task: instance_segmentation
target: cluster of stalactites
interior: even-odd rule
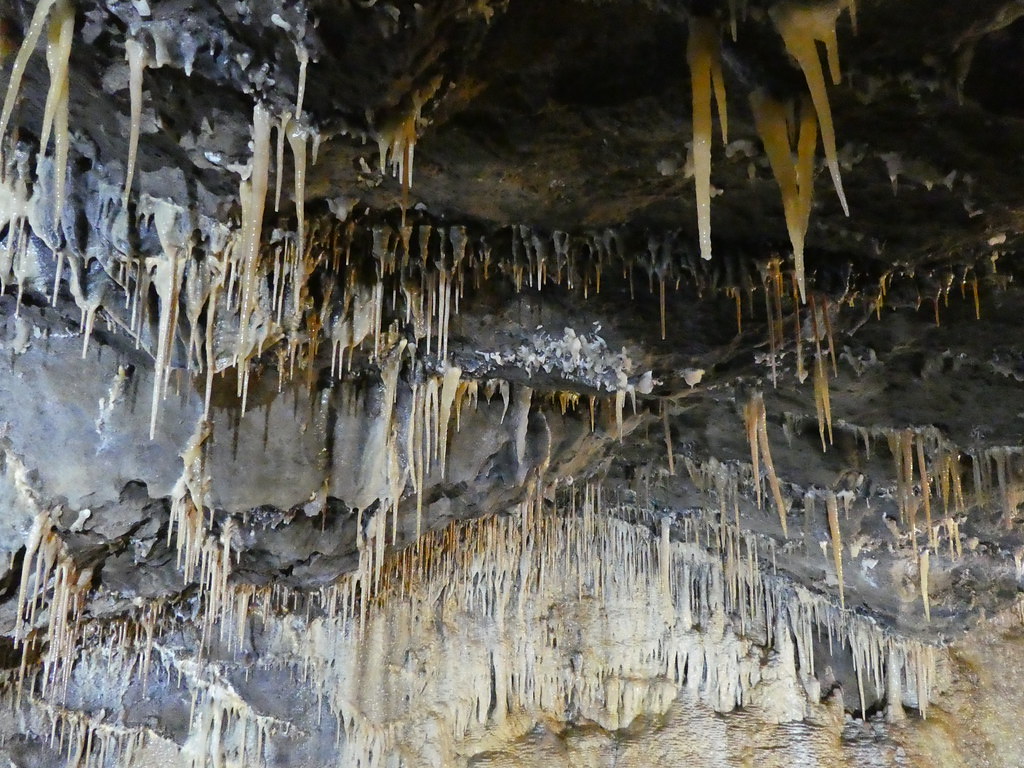
[[[935,556],[954,563],[964,556],[964,542],[961,527],[970,508],[994,503],[1001,509],[1003,526],[1013,527],[1024,498],[1024,450],[1004,447],[987,449],[970,454],[973,471],[973,494],[965,491],[963,452],[933,427],[921,428],[855,430],[870,460],[873,440],[885,440],[893,460],[898,521],[888,523],[896,538],[907,546],[917,568],[922,611],[925,621],[931,621],[930,569]],[[743,493],[752,493],[759,508],[763,506],[765,479],[775,500],[783,533],[787,531],[785,514],[791,505],[775,472],[768,441],[767,421],[763,397],[756,392],[743,407],[746,436],[751,452],[751,465],[736,462],[722,463],[712,457],[701,461],[687,455],[684,462],[695,488],[718,500],[720,520],[733,519],[737,529],[740,524],[740,506]],[[862,477],[844,474],[833,489],[815,488],[807,491],[802,502],[806,518],[814,520],[819,503],[824,507],[841,607],[845,605],[842,523],[859,497]],[[783,431],[791,436],[800,432],[806,418],[787,412]],[[1024,547],[1012,553],[1017,571],[1024,575]],[[857,557],[863,546],[861,542],[849,547],[851,557]],[[851,426],[840,423],[839,429],[850,430]]]
[[[840,423],[838,428],[853,431],[870,460],[874,441],[884,441],[892,458],[895,483],[893,495],[899,515],[886,523],[901,546],[906,546],[916,566],[922,612],[926,622],[931,620],[930,572],[935,558],[954,563],[964,558],[965,544],[961,528],[969,518],[969,512],[994,507],[1000,511],[1000,523],[1009,530],[1017,524],[1019,507],[1024,503],[1024,451],[1016,447],[993,447],[969,451],[959,448],[934,427],[856,428]],[[841,507],[845,520],[859,495],[857,476],[844,477],[836,490],[812,489],[804,499],[805,514],[813,518],[817,501],[824,501],[836,573],[842,597],[843,584],[841,519],[838,513]],[[790,435],[798,432],[804,417],[787,414],[786,430]],[[1024,547],[1011,553],[1018,572],[1024,575],[1024,552]],[[854,557],[861,545],[851,546]],[[965,456],[971,465],[970,471],[964,465]],[[707,476],[707,468],[694,470]],[[721,482],[713,485],[720,494]],[[700,487],[711,487],[705,481]]]
[[[769,13],[788,51],[805,75],[808,91],[796,104],[780,102],[761,88],[751,92],[750,99],[756,129],[762,141],[782,196],[785,220],[793,251],[796,277],[801,301],[805,301],[804,249],[813,195],[813,177],[819,125],[826,159],[843,211],[848,215],[848,208],[840,174],[833,122],[817,46],[819,41],[825,45],[830,74],[834,85],[840,82],[836,25],[842,11],[848,8],[855,19],[855,7],[852,0],[823,0],[819,2],[784,2],[773,6]],[[693,143],[692,147],[700,252],[704,259],[711,259],[711,175],[712,93],[717,104],[723,143],[727,142],[726,98],[721,63],[720,32],[717,22],[709,17],[692,16],[690,22],[687,58],[691,74]],[[736,38],[736,18],[741,9],[730,3],[732,36]]]
[[[413,172],[418,129],[424,105],[433,97],[443,83],[443,77],[437,76],[421,88],[410,94],[407,104],[393,115],[381,121],[377,134],[380,173],[385,174],[390,169],[392,175],[399,180],[402,190],[403,226],[405,219],[404,211],[408,206],[408,195],[413,183]]]
[[[63,209],[69,145],[69,116],[68,112],[69,94],[70,57],[75,18],[75,10],[71,0],[39,0],[13,64],[0,115],[0,146],[4,142],[19,93],[23,76],[45,26],[47,30],[46,61],[50,78],[44,109],[43,124],[40,132],[39,167],[52,135],[54,146],[52,159],[53,167],[53,209],[51,215],[55,228],[59,223]]]
[[[899,278],[913,280],[917,293],[916,309],[920,309],[922,303],[931,302],[937,327],[941,325],[941,307],[948,306],[950,295],[959,285],[961,299],[967,302],[969,289],[976,320],[981,320],[981,301],[979,285],[980,276],[988,267],[995,278],[997,258],[987,258],[973,264],[963,264],[955,268],[951,264],[940,269],[900,266],[883,273],[878,281],[878,289],[874,298],[874,307],[877,319],[881,319],[882,310],[886,307],[892,283]]]
[[[69,553],[50,516],[49,510],[40,510],[36,516],[26,542],[15,614],[14,643],[22,648],[22,661],[17,678],[17,695],[20,699],[28,670],[27,662],[32,653],[45,648],[40,689],[41,695],[60,702],[64,700],[78,647],[81,614],[93,579],[93,569],[79,567]],[[46,615],[46,632],[42,637],[36,630],[36,623]]]
[[[373,540],[362,543],[357,570],[310,594],[279,586],[256,587],[229,582],[231,527],[207,541],[193,565],[202,576],[201,626],[207,640],[218,635],[226,651],[241,652],[247,622],[257,621],[268,638],[292,638],[283,659],[271,654],[259,663],[297,665],[296,685],[306,685],[338,718],[339,747],[353,765],[375,765],[371,757],[407,743],[421,726],[417,714],[439,719],[442,743],[453,744],[505,721],[513,712],[561,713],[571,700],[589,718],[614,731],[641,715],[662,713],[684,689],[721,713],[750,703],[765,663],[776,664],[791,693],[777,715],[782,721],[802,719],[820,698],[814,677],[816,648],[822,639],[851,650],[863,710],[870,685],[895,719],[905,702],[926,713],[935,663],[934,649],[883,632],[874,624],[772,574],[766,561],[775,561],[772,543],[711,515],[673,520],[642,505],[608,506],[599,485],[574,484],[557,493],[559,514],[547,510],[540,487],[509,515],[454,522],[426,534],[411,548],[381,551]],[[144,610],[136,624],[112,622],[107,641],[90,636],[89,645],[104,661],[147,676],[153,662],[194,696],[189,733],[181,752],[192,766],[241,765],[262,759],[267,736],[289,725],[256,713],[217,671],[164,646],[157,611]],[[45,611],[74,627],[81,574],[61,581],[60,560],[48,520],[39,518],[23,568],[24,598],[19,598],[19,617]],[[603,606],[577,619],[596,622],[584,636],[611,639],[593,648],[583,669],[571,662],[546,606],[569,595]],[[427,665],[448,683],[465,675],[469,696],[451,697],[439,679],[417,677],[414,691],[390,654],[404,654],[408,644],[437,656]],[[141,746],[131,733],[114,730],[100,718],[83,723],[114,750]],[[48,646],[58,680],[75,665],[78,639]],[[185,491],[198,494],[202,432],[186,452]],[[486,644],[462,642],[463,614],[471,614],[492,640]],[[58,584],[49,604],[31,585],[40,578]],[[385,537],[384,515],[377,515],[366,528],[368,537]],[[54,734],[77,734],[73,723],[56,716]],[[303,613],[314,617],[296,634],[293,624]],[[772,654],[749,653],[752,645],[776,651]],[[405,702],[399,713],[386,702]],[[651,683],[622,685],[622,679]]]
[[[226,236],[212,236],[203,262],[193,257],[192,217],[182,204],[147,197],[139,201],[139,215],[157,231],[161,252],[141,260],[125,259],[120,272],[130,314],[129,331],[141,342],[150,288],[158,297],[158,327],[152,351],[156,364],[154,383],[151,434],[155,434],[159,405],[167,387],[181,313],[190,323],[189,364],[207,372],[207,410],[213,373],[224,367],[214,352],[218,307],[237,313],[238,329],[233,350],[226,355],[239,370],[239,395],[245,401],[249,362],[287,330],[291,332],[291,357],[300,334],[307,282],[316,264],[310,264],[305,245],[305,175],[309,131],[301,122],[308,53],[297,44],[300,72],[295,113],[287,112],[274,121],[262,102],[254,107],[252,157],[239,191],[242,214],[240,225]],[[0,116],[0,141],[5,140],[26,68],[43,32],[47,29],[46,60],[50,77],[44,111],[36,175],[42,177],[42,165],[51,136],[53,173],[51,231],[59,233],[64,203],[69,144],[68,119],[70,59],[76,11],[71,0],[39,0],[12,67]],[[278,140],[276,209],[279,204],[285,137],[292,151],[297,233],[271,267],[264,263],[262,229],[271,162],[270,135],[272,125],[277,126]],[[128,207],[137,160],[143,97],[143,78],[149,60],[143,40],[129,37],[124,43],[129,75],[130,119],[125,180],[121,198],[122,209]],[[22,287],[27,234],[24,227],[32,204],[24,194],[24,180],[3,179],[13,189],[3,210],[10,225],[5,260]],[[79,287],[80,275],[72,274],[71,290],[82,309],[85,354],[95,315],[104,301],[102,291],[93,296]],[[54,302],[66,255],[58,242],[52,245],[58,250]],[[205,340],[199,329],[206,326]],[[71,260],[72,271],[79,267]]]

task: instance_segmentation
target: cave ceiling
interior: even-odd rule
[[[763,712],[764,723],[800,723],[808,732],[776,738],[806,745],[820,765],[969,765],[968,742],[993,765],[1015,765],[991,658],[1024,667],[1014,622],[1024,565],[1020,504],[1024,503],[1024,261],[1024,6],[1018,2],[498,0],[238,0],[4,0],[0,5],[2,76],[0,231],[0,696],[19,722],[0,727],[0,752],[18,766],[145,760],[189,765],[324,764],[334,749],[357,765],[601,763],[652,764],[644,734],[715,730],[715,712]],[[564,644],[505,685],[496,651],[472,726],[455,706],[432,719],[403,711],[401,663],[429,645],[401,606],[457,606],[429,642],[488,648],[509,578],[519,586],[520,657],[534,631]],[[705,671],[649,672],[649,656],[606,662],[597,699],[565,644],[648,624],[608,646],[699,648]],[[440,655],[450,683],[416,705],[431,713],[480,681]],[[730,766],[770,738],[739,718],[723,742]],[[963,742],[949,736],[972,696],[984,714]],[[630,612],[646,588],[672,617]],[[363,649],[369,638],[392,649],[385,662]],[[595,617],[583,594],[617,607]],[[325,711],[333,718],[329,735],[312,736]],[[922,719],[937,708],[942,738]],[[491,578],[494,592],[458,591]],[[832,727],[843,746],[815,740]]]

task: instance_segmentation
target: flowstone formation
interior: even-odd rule
[[[361,1],[11,0],[0,5],[0,283],[0,755],[13,766],[286,766],[735,765],[1010,766],[1024,761],[1017,674],[1023,670],[1024,351],[1020,327],[1023,110],[1011,88],[1024,25],[1017,3],[763,2],[525,0]]]

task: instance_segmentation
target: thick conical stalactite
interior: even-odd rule
[[[22,43],[15,58],[5,94],[2,111],[0,115],[0,139],[5,139],[18,96],[25,70],[41,35],[48,16],[58,0],[38,0],[28,27],[25,31]]]
[[[721,64],[718,26],[714,19],[694,16],[689,20],[689,40],[687,48],[687,59],[691,74],[692,110],[692,147],[698,224],[701,258],[711,259],[711,184],[710,180],[711,166],[712,121],[711,102],[713,93],[717,106],[723,144],[728,142],[727,108]]]
[[[132,188],[137,160],[139,136],[140,137],[143,89],[143,78],[147,60],[146,50],[142,42],[133,38],[126,38],[125,43],[125,57],[128,63],[129,71],[130,117],[128,150],[122,207],[127,208]]]
[[[791,125],[793,110],[764,91],[758,90],[751,94],[750,101],[757,130],[763,144],[781,193],[786,224],[794,255],[795,274],[801,301],[807,300],[804,270],[804,250],[813,196],[813,175],[817,141],[817,122],[811,105],[805,100],[800,101],[798,126]],[[790,137],[794,134],[798,135],[795,157]]]
[[[770,14],[791,56],[796,60],[804,74],[821,129],[826,161],[844,213],[850,215],[842,184],[835,138],[835,132],[824,77],[816,44],[819,40],[825,44],[830,73],[834,85],[840,82],[836,25],[841,12],[848,7],[854,13],[852,0],[827,0],[823,2],[804,3],[800,2],[785,2],[772,6]]]

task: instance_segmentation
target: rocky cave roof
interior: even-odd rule
[[[744,743],[771,761],[757,723],[792,724],[779,750],[809,749],[819,764],[1012,765],[1024,753],[1009,723],[1024,703],[999,680],[1024,663],[1017,610],[1024,569],[1024,332],[1021,328],[1024,173],[1024,7],[1019,2],[598,0],[238,0],[6,0],[0,4],[0,53],[7,85],[0,125],[0,337],[0,703],[0,752],[15,765],[92,764],[497,765],[607,757],[648,765],[660,732],[715,732],[714,712],[732,712],[721,746],[740,765]]]

